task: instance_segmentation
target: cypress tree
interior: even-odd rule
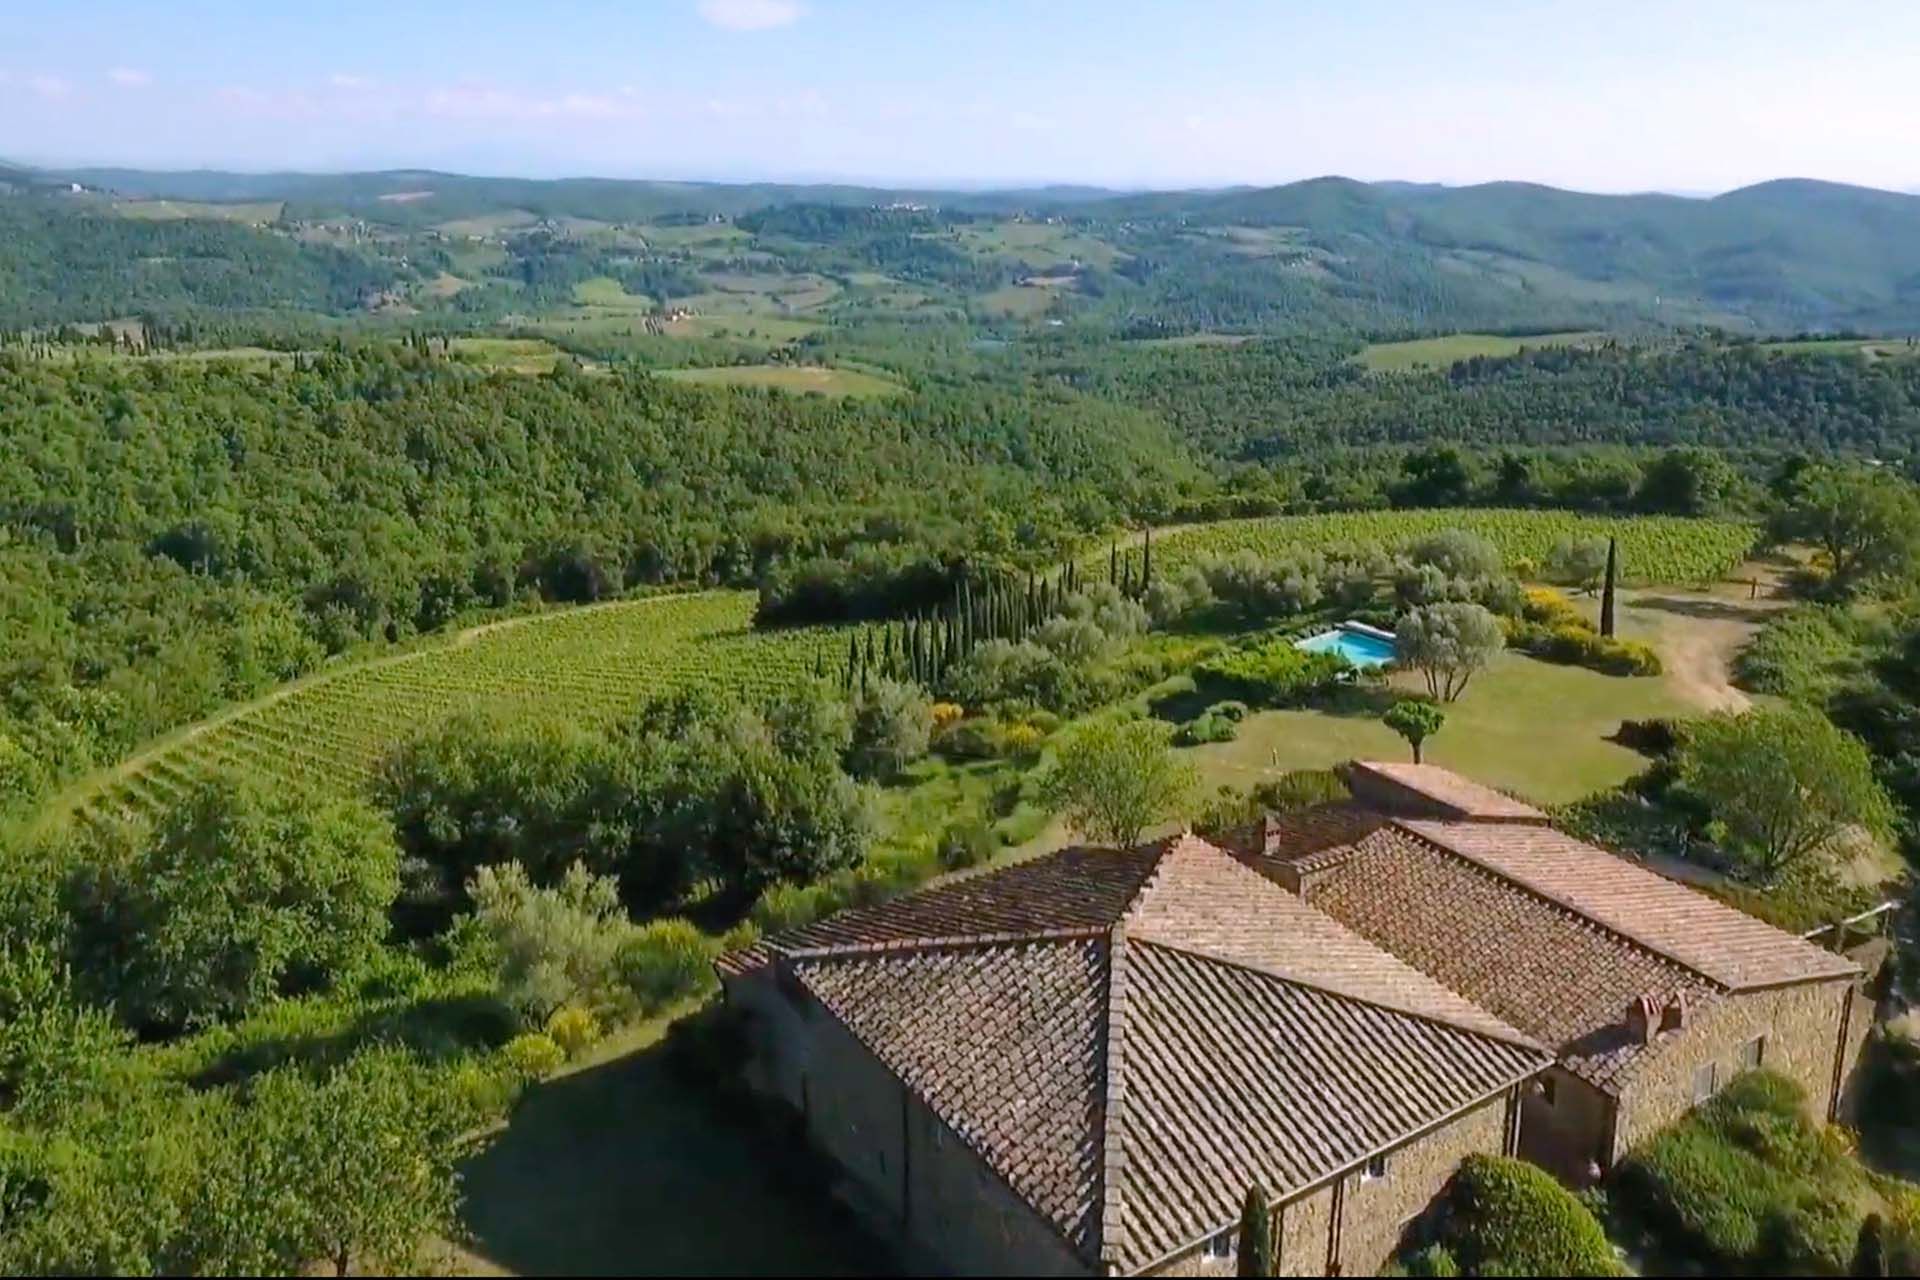
[[[1878,1213],[1870,1213],[1863,1220],[1858,1232],[1855,1251],[1848,1274],[1857,1277],[1884,1277],[1890,1274],[1887,1262],[1884,1240],[1884,1222]]]
[[[1151,584],[1151,525],[1144,530],[1144,540],[1143,563],[1140,587],[1143,594]]]
[[[1110,550],[1110,566],[1109,585],[1119,585],[1119,553],[1117,540],[1112,543]]]
[[[843,688],[850,693],[854,685],[856,669],[859,663],[858,635],[850,633],[849,640],[849,650]]]
[[[1123,596],[1131,598],[1134,594],[1133,562],[1130,554],[1126,559],[1121,587]]]
[[[1237,1275],[1243,1277],[1265,1277],[1273,1274],[1271,1220],[1265,1192],[1257,1183],[1248,1188],[1243,1204],[1239,1230],[1237,1254]]]
[[[1617,538],[1610,537],[1601,609],[1600,628],[1602,637],[1612,637],[1615,633],[1615,595],[1617,564]]]
[[[882,676],[892,678],[897,674],[894,629],[890,622],[884,629],[882,661],[880,669]]]
[[[866,670],[876,664],[876,650],[873,635],[871,628],[865,628],[865,648],[864,661],[862,667],[862,686],[864,691]]]

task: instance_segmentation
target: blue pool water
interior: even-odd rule
[[[1309,652],[1334,652],[1340,654],[1356,667],[1367,668],[1382,666],[1394,660],[1395,647],[1392,641],[1352,630],[1335,629],[1297,641],[1295,646]]]

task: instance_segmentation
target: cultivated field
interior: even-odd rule
[[[1740,563],[1754,546],[1758,531],[1751,523],[1656,516],[1612,518],[1557,511],[1482,509],[1351,512],[1227,521],[1181,527],[1153,538],[1155,573],[1167,571],[1209,556],[1251,549],[1266,554],[1297,548],[1327,549],[1342,544],[1371,543],[1393,550],[1425,535],[1451,528],[1464,529],[1488,538],[1511,563],[1522,559],[1541,564],[1560,540],[1571,537],[1612,536],[1619,538],[1621,581],[1673,585],[1703,583],[1718,579]],[[1089,563],[1105,559],[1101,553],[1088,556]]]
[[[1399,342],[1370,344],[1359,357],[1370,371],[1389,373],[1408,372],[1422,367],[1440,369],[1475,356],[1510,356],[1530,347],[1587,345],[1606,340],[1608,335],[1594,330],[1518,337],[1471,333]]]
[[[219,203],[152,199],[115,201],[113,209],[123,217],[158,221],[192,219],[224,220],[256,225],[263,225],[279,219],[284,202],[274,201]]]
[[[875,375],[841,368],[776,364],[763,364],[667,370],[657,376],[695,384],[771,388],[790,392],[840,396],[868,397],[890,395],[901,390],[899,384]]]
[[[750,628],[755,596],[746,592],[708,592],[586,607],[477,628],[432,648],[321,673],[170,737],[78,790],[68,806],[87,811],[158,812],[200,776],[227,768],[282,784],[351,793],[369,782],[383,757],[411,734],[461,710],[485,706],[536,711],[594,724],[626,713],[652,694],[701,684],[753,693],[781,688],[811,671],[817,656],[832,671],[844,649],[844,638],[825,628],[754,633]]]

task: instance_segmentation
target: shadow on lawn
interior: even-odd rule
[[[1700,619],[1733,621],[1760,624],[1777,615],[1779,608],[1708,598],[1664,596],[1641,596],[1626,603],[1628,609],[1663,612]]]
[[[776,1140],[744,1120],[729,1119],[707,1096],[690,1088],[669,1069],[664,1042],[548,1083],[529,1093],[497,1140],[465,1168],[465,1219],[473,1237],[470,1250],[490,1265],[521,1274],[647,1275],[877,1275],[888,1266],[886,1251],[853,1226],[821,1185],[796,1186]]]

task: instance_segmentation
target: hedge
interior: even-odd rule
[[[1467,1157],[1447,1188],[1441,1232],[1444,1249],[1468,1275],[1613,1276],[1625,1274],[1604,1231],[1591,1212],[1549,1174],[1534,1165],[1508,1157],[1475,1154]]]

